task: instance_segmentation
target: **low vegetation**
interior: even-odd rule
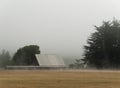
[[[36,71],[32,70],[26,71],[12,71],[8,70],[10,71],[0,71],[0,88],[119,88],[120,86],[120,72],[115,71],[113,72],[103,71],[99,72],[93,71],[94,72],[86,71]]]

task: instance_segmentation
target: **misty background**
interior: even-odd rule
[[[23,46],[32,44],[39,45],[40,47],[41,54],[56,54],[60,55],[64,57],[77,58],[82,58],[83,53],[84,51],[83,46],[85,45],[88,38],[91,33],[94,32],[94,25],[98,25],[97,26],[101,25],[102,21],[105,20],[111,20],[114,16],[117,20],[118,19],[120,18],[120,13],[119,8],[120,10],[119,0],[94,0],[90,1],[86,0],[0,0],[0,50],[5,49],[11,52],[11,54],[14,54],[18,48],[23,47]]]

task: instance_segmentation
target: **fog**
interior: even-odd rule
[[[4,49],[8,50],[13,53],[16,52],[17,49],[26,45],[30,45],[32,44],[39,45],[40,47],[41,53],[46,54],[56,54],[64,56],[69,56],[82,58],[83,52],[84,52],[83,47],[86,43],[87,39],[92,32],[94,32],[94,25],[98,25],[97,26],[101,25],[103,20],[112,20],[114,16],[116,19],[120,20],[120,13],[119,8],[120,10],[119,0],[68,0],[0,0],[0,50]]]

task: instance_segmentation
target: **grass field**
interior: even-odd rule
[[[116,71],[101,71],[99,72],[93,71],[94,72],[90,71],[39,71],[35,70],[23,71],[19,71],[11,70],[13,71],[7,70],[9,71],[0,71],[0,88],[120,88],[120,72]]]

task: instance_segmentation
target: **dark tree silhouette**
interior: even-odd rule
[[[112,22],[108,21],[109,22],[103,22],[102,26],[99,27],[95,26],[96,31],[93,33],[92,33],[87,42],[87,44],[88,45],[84,46],[85,50],[84,59],[83,59],[88,66],[94,66],[98,68],[120,68],[120,23],[119,21],[114,19]]]
[[[37,58],[36,60],[35,54],[40,54],[39,46],[35,45],[28,45],[30,46],[26,46],[22,48],[18,49],[13,58],[14,65],[38,65]]]

